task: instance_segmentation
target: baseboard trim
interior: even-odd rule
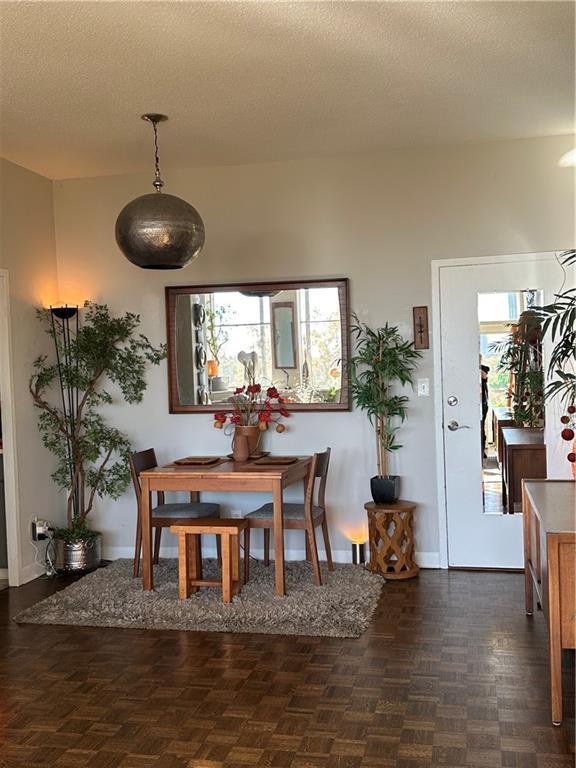
[[[42,566],[35,563],[31,563],[26,566],[20,569],[20,575],[18,587],[33,580],[45,574],[46,570]]]
[[[102,552],[103,558],[109,560],[124,558],[132,559],[134,554],[133,548],[124,546],[104,546]],[[440,568],[439,552],[416,552],[416,560],[421,569],[436,569]],[[351,550],[333,550],[333,561],[340,563],[351,563]],[[305,560],[305,550],[301,550],[287,550],[285,556],[287,560]],[[175,558],[179,555],[176,547],[161,547],[160,556],[166,558]],[[216,557],[216,551],[215,546],[203,546],[203,554],[207,557]],[[251,554],[260,559],[263,555],[263,551],[256,548],[251,549]],[[319,551],[320,560],[325,560],[324,551]]]
[[[8,578],[8,568],[0,568],[0,580],[7,580]]]
[[[416,561],[420,568],[425,569],[441,569],[440,558],[440,552],[416,552]]]

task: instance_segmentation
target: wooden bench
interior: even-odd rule
[[[233,596],[241,592],[240,563],[240,534],[247,526],[247,522],[242,519],[210,518],[200,518],[182,525],[171,526],[170,530],[178,536],[179,570],[179,598],[185,599],[202,587],[222,587],[223,602],[230,603]],[[201,534],[214,534],[221,538],[222,566],[222,581],[203,580],[200,541]]]

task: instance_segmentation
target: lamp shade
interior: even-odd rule
[[[127,259],[140,268],[161,270],[182,268],[198,256],[204,244],[205,236],[204,224],[200,215],[194,207],[180,198],[166,193],[155,192],[141,196],[133,200],[122,209],[116,221],[115,232],[117,244]]]

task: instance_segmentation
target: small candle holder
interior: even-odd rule
[[[365,560],[365,542],[361,543],[354,543],[354,541],[351,545],[352,549],[352,563],[355,565],[364,565],[366,561]]]

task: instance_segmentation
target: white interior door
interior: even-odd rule
[[[482,483],[481,424],[481,407],[479,372],[479,354],[480,350],[478,308],[478,294],[538,289],[542,291],[544,303],[550,303],[563,282],[564,275],[553,254],[521,255],[492,263],[439,266],[439,281],[441,350],[441,386],[445,489],[447,524],[448,562],[450,566],[489,568],[523,568],[522,514],[495,514],[484,510]],[[447,427],[451,423],[460,427],[452,431]]]

